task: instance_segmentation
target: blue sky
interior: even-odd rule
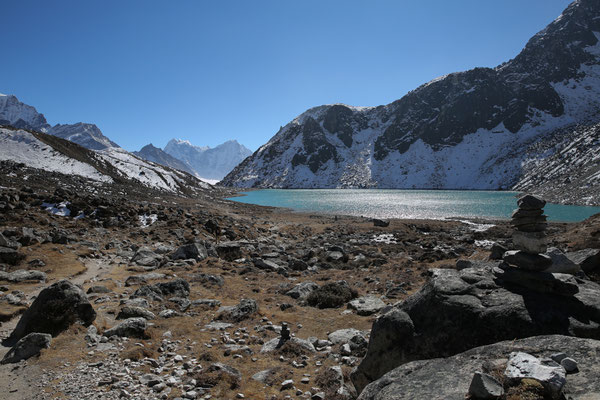
[[[400,0],[220,1],[181,0],[173,1],[85,1],[5,1],[1,3],[3,56],[0,65],[0,93],[12,94],[43,112],[50,123],[94,122],[109,137],[128,150],[137,150],[148,142],[162,147],[173,137],[190,140],[193,144],[213,146],[233,138],[254,150],[275,134],[280,127],[308,108],[322,104],[341,103],[362,106],[386,104],[402,97],[405,93],[438,76],[479,66],[493,67],[514,57],[524,46],[530,37],[557,17],[570,2],[565,0],[432,0],[404,1]]]

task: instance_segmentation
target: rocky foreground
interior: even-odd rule
[[[545,243],[535,242],[539,263],[556,268],[553,272],[524,270],[514,244],[513,227],[508,221],[374,221],[360,218],[302,214],[224,201],[227,192],[217,189],[192,199],[125,184],[98,189],[83,179],[32,170],[4,162],[0,166],[0,333],[2,337],[0,382],[3,398],[14,399],[153,399],[309,398],[313,399],[480,398],[597,398],[600,394],[597,382],[600,332],[600,216],[575,224],[546,224],[536,211],[535,229],[543,227]],[[522,364],[536,367],[527,373]]]

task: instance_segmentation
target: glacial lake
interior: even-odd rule
[[[472,218],[508,219],[517,207],[516,202],[519,192],[478,191],[365,189],[268,189],[245,192],[239,197],[235,197],[228,199],[238,202],[265,206],[282,207],[298,211],[359,216],[374,218],[427,219]],[[600,212],[600,207],[571,206],[554,204],[547,204],[544,210],[550,221],[571,222],[580,221]]]

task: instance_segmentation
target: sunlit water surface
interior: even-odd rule
[[[472,218],[507,219],[516,207],[518,192],[425,190],[354,189],[267,189],[247,192],[242,196],[229,199],[238,202],[268,206],[289,208],[298,211],[306,211],[369,217],[376,218],[427,219]],[[546,204],[545,211],[551,221],[576,222],[600,212],[600,207],[569,206],[554,204]]]

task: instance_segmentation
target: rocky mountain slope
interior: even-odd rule
[[[235,167],[247,157],[253,153],[244,146],[240,144],[235,140],[230,140],[214,148],[194,146],[189,141],[176,139],[171,139],[163,150],[170,155],[190,165],[199,177],[217,181],[222,179]]]
[[[103,150],[93,151],[85,148],[75,143],[48,134],[9,127],[0,127],[0,160],[12,161],[29,167],[62,174],[78,176],[89,179],[98,183],[129,183],[174,193],[191,193],[195,191],[209,189],[209,185],[186,173],[143,160],[120,148],[110,147]]]
[[[192,167],[185,162],[178,159],[172,156],[161,149],[149,144],[140,149],[140,151],[134,152],[132,153],[142,159],[156,163],[176,169],[187,172],[195,176],[196,174]]]
[[[48,124],[43,114],[37,112],[35,107],[22,103],[13,95],[6,95],[0,94],[0,125],[9,125],[18,128],[28,129],[51,134],[78,144],[86,148],[93,150],[100,150],[119,146],[104,135],[96,125],[92,124],[79,122],[75,124],[58,124],[54,126]]]
[[[286,125],[270,140],[236,168],[221,182],[225,185],[242,187],[299,188],[373,187],[386,188],[506,189],[518,186],[534,161],[539,164],[566,149],[559,146],[535,153],[537,142],[558,134],[574,124],[598,122],[590,119],[600,108],[600,3],[596,0],[579,0],[574,2],[551,24],[532,38],[517,57],[495,68],[478,68],[441,77],[421,86],[393,103],[377,107],[354,107],[341,104],[319,106],[308,110]],[[584,196],[592,194],[582,189]]]

